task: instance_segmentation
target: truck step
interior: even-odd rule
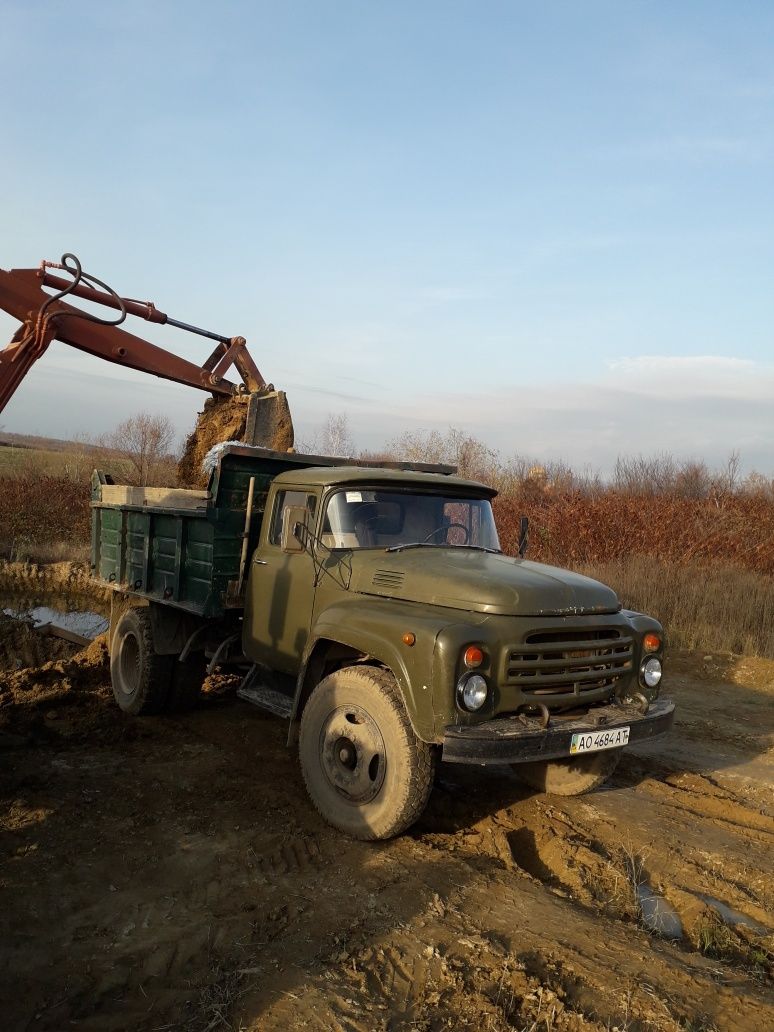
[[[281,717],[286,718],[290,717],[292,706],[292,698],[275,687],[261,681],[261,670],[254,666],[237,690],[237,697]]]

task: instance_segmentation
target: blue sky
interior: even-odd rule
[[[746,465],[774,475],[774,6],[768,3],[355,2],[62,4],[0,0],[0,219],[0,266],[30,266],[71,249],[91,271],[129,296],[149,298],[176,317],[247,338],[263,375],[288,391],[300,437],[308,437],[330,412],[346,412],[357,444],[372,448],[405,429],[459,426],[502,451],[607,468],[617,454],[668,450],[718,463],[738,448]],[[138,408],[167,412],[182,433],[194,420],[201,394],[99,363],[55,342],[0,418],[6,429],[60,436],[105,430]],[[133,329],[199,360],[210,351],[204,341],[135,323]],[[13,323],[0,315],[0,330],[9,337]]]

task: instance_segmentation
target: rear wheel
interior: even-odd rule
[[[611,777],[619,762],[623,749],[615,749],[563,760],[547,761],[536,763],[513,764],[513,771],[525,782],[540,791],[561,796],[577,796],[595,790]]]
[[[431,747],[414,736],[395,678],[389,671],[373,667],[348,667],[331,674],[317,685],[303,711],[300,730],[299,753],[304,781],[313,803],[326,821],[352,837],[365,840],[387,839],[404,831],[421,815],[429,797],[433,781],[433,756]]]
[[[119,620],[112,642],[110,660],[111,680],[115,699],[122,710],[131,715],[155,714],[163,710],[167,702],[175,657],[170,655],[160,655],[155,652],[149,607],[133,607],[126,610]]]

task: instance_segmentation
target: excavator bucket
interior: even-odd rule
[[[278,451],[286,452],[293,444],[293,425],[285,392],[270,388],[247,394],[239,394],[229,397],[213,397],[207,400],[192,432],[188,437],[178,467],[178,482],[181,487],[207,487],[210,470],[205,468],[205,458],[213,446],[229,441],[237,441]]]
[[[294,429],[285,391],[269,390],[264,392],[253,393],[249,395],[244,441],[247,444],[260,446],[284,453],[294,446]]]

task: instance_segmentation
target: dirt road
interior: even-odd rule
[[[549,798],[524,787],[512,773],[442,766],[426,816],[408,835],[378,846],[347,841],[326,827],[308,803],[294,754],[285,749],[283,722],[235,699],[228,678],[215,680],[200,710],[184,717],[127,720],[113,707],[100,646],[93,646],[87,658],[61,658],[48,668],[0,673],[0,757],[2,855],[0,859],[0,1010],[3,1029],[98,1030],[340,1029],[355,1032],[386,1029],[565,1030],[760,1030],[773,1027],[772,735],[774,664],[688,655],[672,656],[666,685],[680,707],[672,738],[628,753],[609,788],[578,800]]]

